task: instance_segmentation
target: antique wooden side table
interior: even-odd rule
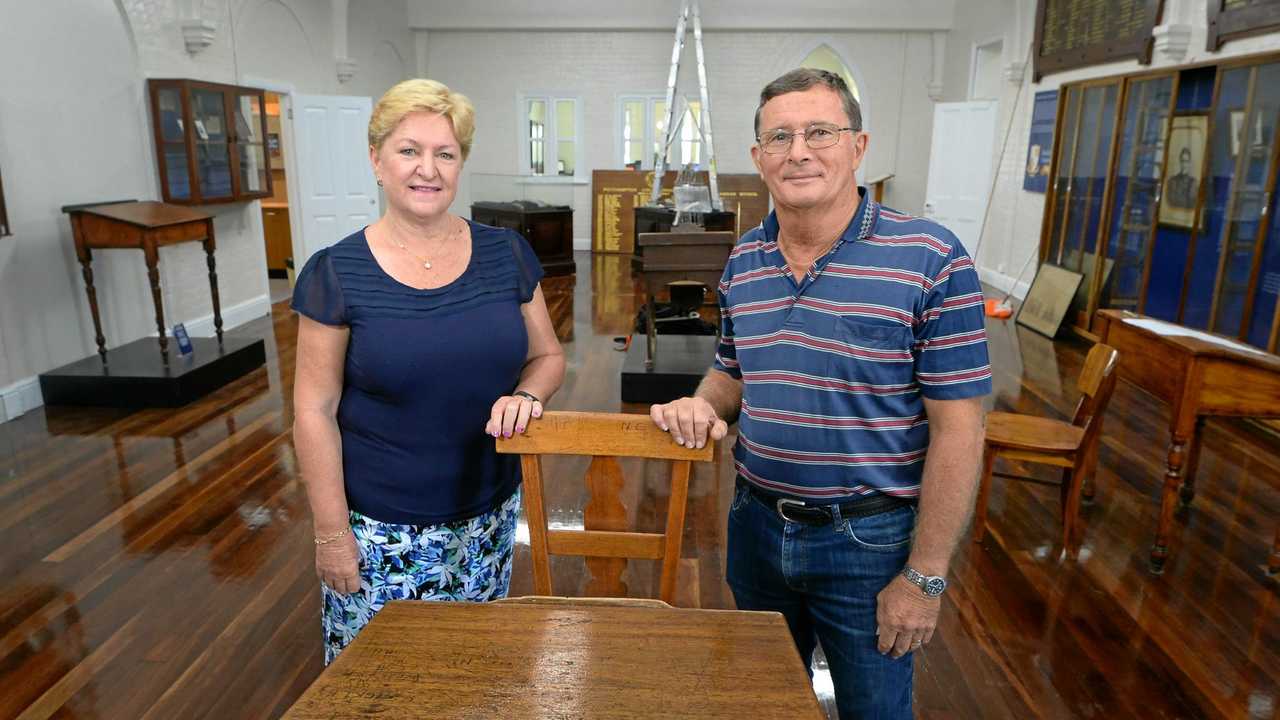
[[[104,365],[107,361],[107,350],[101,322],[91,262],[93,249],[139,249],[143,251],[154,305],[160,353],[164,364],[169,365],[168,346],[160,288],[158,264],[160,247],[187,242],[201,242],[206,252],[215,330],[220,346],[223,339],[223,332],[214,253],[216,244],[212,215],[191,208],[147,201],[63,208],[69,212],[77,256],[81,265],[94,326],[98,353]]]

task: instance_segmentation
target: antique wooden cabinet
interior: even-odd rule
[[[528,240],[538,257],[547,276],[572,275],[575,271],[573,253],[573,210],[570,206],[548,205],[531,201],[500,202],[480,201],[471,204],[471,216],[473,221],[493,226],[507,228],[517,231]]]
[[[166,203],[192,205],[234,202],[268,197],[272,194],[269,152],[266,148],[267,126],[264,90],[184,79],[150,79],[148,83],[157,160],[163,199]]]

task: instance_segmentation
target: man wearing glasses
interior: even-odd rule
[[[723,335],[715,361],[694,396],[651,407],[651,417],[679,443],[691,447],[726,436],[728,422],[740,421],[734,456],[739,479],[729,516],[727,577],[739,608],[782,612],[806,665],[819,639],[828,660],[841,718],[911,718],[912,652],[931,641],[951,555],[967,525],[975,492],[983,430],[981,398],[991,390],[981,290],[972,261],[954,235],[938,224],[880,207],[854,179],[868,144],[858,104],[839,75],[799,68],[765,86],[755,118],[757,141],[750,154],[770,193],[776,211],[738,242],[718,286]]]

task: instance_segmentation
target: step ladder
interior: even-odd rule
[[[707,160],[710,199],[713,211],[723,211],[723,205],[718,189],[717,169],[712,134],[711,111],[702,38],[702,30],[698,0],[682,0],[680,14],[677,21],[670,71],[666,91],[665,137],[654,163],[655,169],[650,204],[657,205],[661,194],[662,179],[667,169],[667,156],[679,130],[674,123],[676,91],[678,76],[689,20],[692,19],[700,90],[701,110],[705,120],[698,128],[702,138]]]

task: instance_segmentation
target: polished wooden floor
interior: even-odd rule
[[[296,318],[282,305],[269,317],[233,331],[268,338],[269,366],[184,409],[134,412],[50,407],[0,426],[0,718],[262,718],[279,716],[320,672],[319,593],[313,573],[310,522],[290,435]],[[1061,561],[1055,488],[998,482],[992,492],[988,537],[981,545],[965,541],[957,555],[937,637],[916,661],[917,711],[923,718],[1271,718],[1280,716],[1280,587],[1263,569],[1280,515],[1280,441],[1238,422],[1208,422],[1195,507],[1178,519],[1169,569],[1159,578],[1146,572],[1166,443],[1167,409],[1122,382],[1107,414],[1095,503],[1084,508],[1085,542],[1078,564]],[[582,258],[580,263],[568,378],[554,408],[618,410],[620,354],[611,339],[626,332],[637,300],[620,258]],[[995,407],[1062,417],[1073,409],[1084,344],[1056,343],[998,320],[989,327],[996,380]],[[733,607],[723,576],[725,521],[733,481],[727,442],[716,464],[697,469],[691,488],[680,603],[711,608]],[[623,494],[640,529],[657,529],[665,512],[665,493],[656,467],[635,467]],[[566,460],[548,469],[565,480],[547,499],[553,523],[580,524],[584,492],[574,480],[586,464]],[[582,562],[565,560],[552,566],[558,594],[578,594],[589,586]],[[633,595],[653,595],[656,579],[650,564],[635,562],[624,577]],[[531,586],[526,546],[517,555],[512,594],[526,594]]]

